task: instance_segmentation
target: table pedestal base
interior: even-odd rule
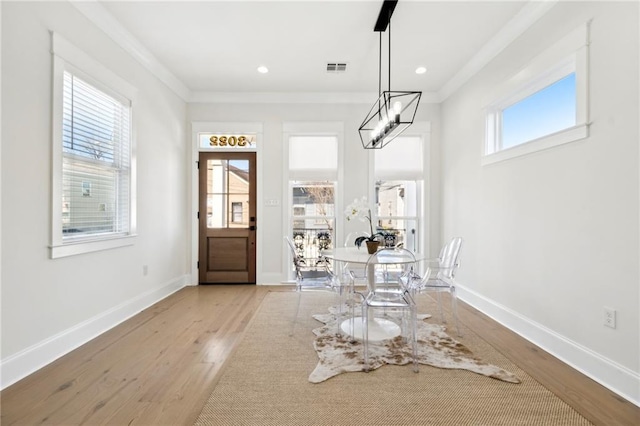
[[[401,334],[401,328],[395,322],[381,318],[374,318],[368,321],[369,341],[379,341],[387,339],[391,339]],[[363,339],[363,317],[355,317],[353,320],[353,331],[351,328],[351,319],[344,320],[340,325],[340,329],[345,333],[354,337],[359,340]]]

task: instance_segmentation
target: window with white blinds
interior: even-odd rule
[[[63,137],[62,222],[63,241],[80,237],[114,234],[125,234],[129,232],[130,168],[130,106],[128,102],[105,93],[65,70],[64,75],[63,108]]]
[[[52,180],[52,196],[51,257],[56,258],[124,246],[133,244],[136,229],[135,210],[135,172],[133,106],[137,90],[129,83],[57,34],[52,32],[53,67]]]
[[[394,235],[396,244],[402,243],[404,247],[416,251],[420,251],[420,228],[424,214],[422,201],[424,170],[423,138],[419,136],[400,136],[382,150],[374,150],[375,201],[376,209],[374,214],[377,219],[377,228]]]
[[[288,136],[288,179],[289,183],[288,228],[288,234],[295,242],[298,252],[308,261],[307,265],[310,269],[314,269],[320,260],[320,251],[334,248],[336,223],[336,209],[339,156],[338,158],[339,135],[296,134]],[[289,265],[291,279],[294,270]]]
[[[423,148],[424,143],[421,137],[417,136],[398,136],[394,142],[388,145],[383,149],[374,150],[375,160],[375,175],[377,179],[422,179],[424,159]]]
[[[338,171],[338,138],[335,136],[326,136],[304,135],[302,136],[291,136],[289,139],[289,177],[296,179],[313,179],[336,180]]]

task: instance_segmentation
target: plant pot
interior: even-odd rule
[[[372,254],[376,252],[378,248],[380,243],[377,241],[366,241],[367,249],[369,254]]]

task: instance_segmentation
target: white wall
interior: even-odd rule
[[[2,229],[2,383],[3,387],[184,285],[187,281],[187,169],[186,104],[104,34],[93,26],[72,6],[65,2],[3,2],[2,7]],[[49,256],[51,193],[51,80],[52,68],[49,31],[55,31],[136,87],[138,95],[134,112],[137,125],[137,213],[138,235],[133,246],[51,260]],[[143,275],[143,265],[148,265],[148,275]]]
[[[442,229],[445,239],[459,234],[465,239],[459,281],[463,286],[462,297],[597,380],[638,403],[640,397],[639,190],[639,70],[638,61],[639,45],[638,4],[634,2],[562,2],[557,5],[442,105],[443,193]],[[573,29],[592,19],[590,57],[590,135],[587,139],[533,154],[482,167],[480,163],[484,134],[483,105],[491,97],[492,89],[524,67],[528,61]],[[603,305],[615,308],[618,314],[616,329],[603,327]]]
[[[264,199],[276,199],[280,201],[278,206],[259,206],[258,226],[262,233],[262,242],[257,245],[263,248],[258,255],[262,257],[263,273],[267,281],[257,284],[275,284],[280,282],[284,276],[282,255],[283,215],[286,215],[287,194],[283,193],[283,180],[287,178],[287,171],[283,169],[283,122],[344,122],[344,171],[342,208],[336,214],[341,215],[345,205],[352,201],[369,193],[369,150],[364,150],[359,137],[358,128],[371,105],[349,104],[243,104],[191,103],[188,107],[188,122],[204,121],[227,122],[263,122],[263,146],[261,150],[263,170],[258,170],[258,175],[262,182],[263,193],[258,195],[258,202],[262,203]],[[438,145],[440,110],[439,105],[422,103],[419,108],[416,121],[427,121],[431,123],[431,163],[430,172],[431,213],[430,234],[433,238],[428,243],[437,254],[439,247],[439,185],[437,160],[439,156]],[[345,222],[344,235],[352,231],[362,230],[355,224]]]
[[[283,191],[282,123],[298,121],[343,121],[345,139],[343,205],[368,192],[368,154],[361,147],[356,128],[370,105],[318,104],[192,104],[188,106],[67,3],[2,2],[2,69],[1,244],[2,387],[4,387],[188,282],[191,248],[189,123],[193,121],[259,122],[264,123],[260,199],[280,199],[279,207],[263,207],[260,222],[263,239],[280,247],[286,197]],[[459,277],[463,298],[622,395],[639,402],[639,287],[638,10],[637,3],[570,2],[560,3],[441,106],[422,103],[417,120],[431,122],[430,168],[430,250],[436,253],[442,241],[458,234],[466,238]],[[57,32],[137,87],[138,235],[134,246],[53,260],[49,259],[51,146],[51,82],[50,29]],[[586,140],[482,168],[480,160],[484,131],[482,108],[493,87],[522,68],[533,57],[575,27],[591,18],[591,136]],[[282,277],[282,252],[265,244],[261,256],[264,276]],[[618,327],[614,330],[601,326],[603,305],[618,309]],[[149,274],[144,277],[142,265],[148,265]]]
[[[2,236],[2,195],[2,174],[0,170],[0,308],[2,305],[2,248],[3,243]],[[2,102],[0,102],[0,166],[2,163]],[[0,2],[0,48],[2,45],[2,2]],[[0,53],[0,99],[2,99],[2,71],[1,73],[2,65],[2,56]],[[1,332],[2,328],[2,316],[0,313],[0,355],[2,352]],[[0,369],[0,384],[2,381],[2,373]]]

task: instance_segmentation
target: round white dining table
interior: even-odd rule
[[[359,248],[355,247],[340,247],[329,250],[322,251],[323,256],[336,262],[340,262],[343,269],[348,263],[366,265],[371,255],[367,251],[366,247]],[[378,341],[393,338],[401,334],[400,326],[393,321],[382,318],[374,318],[369,321],[369,341]],[[359,316],[352,319],[347,319],[342,322],[340,327],[343,332],[358,339],[363,339],[363,317]],[[423,255],[413,253],[417,261],[424,259]],[[397,263],[409,263],[405,257],[399,258]],[[342,272],[337,277],[343,277]],[[355,291],[352,287],[351,292]]]
[[[371,255],[367,251],[366,247],[359,248],[355,247],[339,247],[332,249],[322,251],[322,255],[339,262],[352,263],[366,264]],[[417,262],[424,260],[425,256],[419,253],[413,253]],[[407,263],[406,260],[399,258],[397,263]]]

